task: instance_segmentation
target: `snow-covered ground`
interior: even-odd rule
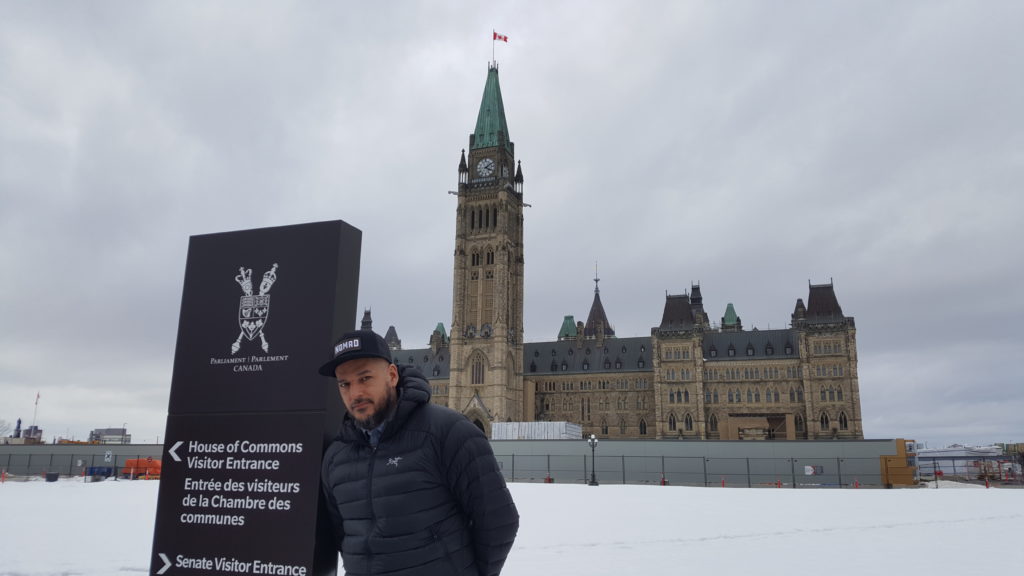
[[[983,489],[944,481],[938,489],[846,490],[709,488],[605,485],[511,484],[522,520],[518,539],[506,565],[504,575],[575,574],[590,576],[659,575],[677,573],[763,576],[820,573],[832,576],[880,574],[1017,574],[1024,565],[1019,545],[1024,535],[1024,489]],[[79,576],[140,575],[149,571],[157,481],[83,483],[79,479],[50,483],[40,481],[0,483],[0,576],[74,575]]]

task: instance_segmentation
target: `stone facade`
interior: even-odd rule
[[[459,161],[454,260],[453,307],[450,338],[440,323],[431,335],[429,349],[403,350],[393,326],[386,337],[398,363],[417,365],[432,382],[434,402],[459,410],[487,432],[494,421],[569,421],[582,425],[584,436],[630,439],[661,438],[741,440],[863,438],[857,370],[856,333],[853,318],[843,315],[832,284],[810,285],[807,304],[798,298],[789,328],[778,330],[745,330],[731,302],[717,325],[709,321],[698,284],[682,295],[667,295],[662,322],[651,330],[651,337],[617,338],[601,302],[597,278],[592,306],[586,324],[567,315],[554,341],[523,343],[523,176],[508,135],[496,66],[491,66],[475,130]]]

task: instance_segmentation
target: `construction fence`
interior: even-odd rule
[[[722,458],[666,456],[604,455],[593,458],[589,455],[499,455],[497,459],[507,482],[589,483],[592,479],[601,484],[652,484],[689,486],[819,488],[883,487],[878,458]]]
[[[136,476],[128,465],[132,461],[145,460],[149,458],[160,459],[161,446],[135,445],[118,446],[118,450],[106,449],[101,444],[96,451],[86,452],[78,450],[72,452],[24,450],[9,451],[0,454],[0,474],[8,481],[38,476],[50,478],[65,476],[81,476],[90,477],[97,476],[112,477],[127,470],[129,475]],[[128,452],[132,448],[137,448],[134,453]]]

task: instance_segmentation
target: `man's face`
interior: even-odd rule
[[[336,367],[335,372],[341,397],[347,410],[361,427],[368,430],[375,428],[386,419],[393,406],[397,403],[397,390],[398,374],[396,366],[381,358],[364,358],[347,361]]]

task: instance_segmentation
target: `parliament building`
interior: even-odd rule
[[[565,421],[581,424],[585,436],[615,439],[715,439],[728,440],[863,439],[854,319],[842,311],[832,284],[810,285],[806,301],[797,297],[788,329],[746,329],[730,303],[718,323],[712,323],[704,308],[700,284],[681,294],[666,295],[662,317],[649,336],[618,338],[603,306],[597,278],[590,310],[585,323],[567,315],[550,341],[523,343],[524,237],[524,179],[507,126],[496,65],[490,65],[475,128],[459,161],[455,234],[453,304],[450,332],[440,322],[430,337],[428,348],[404,349],[393,325],[385,334],[396,363],[416,365],[430,379],[434,402],[458,410],[489,434],[492,422]],[[369,310],[363,316],[363,328],[373,328]]]

